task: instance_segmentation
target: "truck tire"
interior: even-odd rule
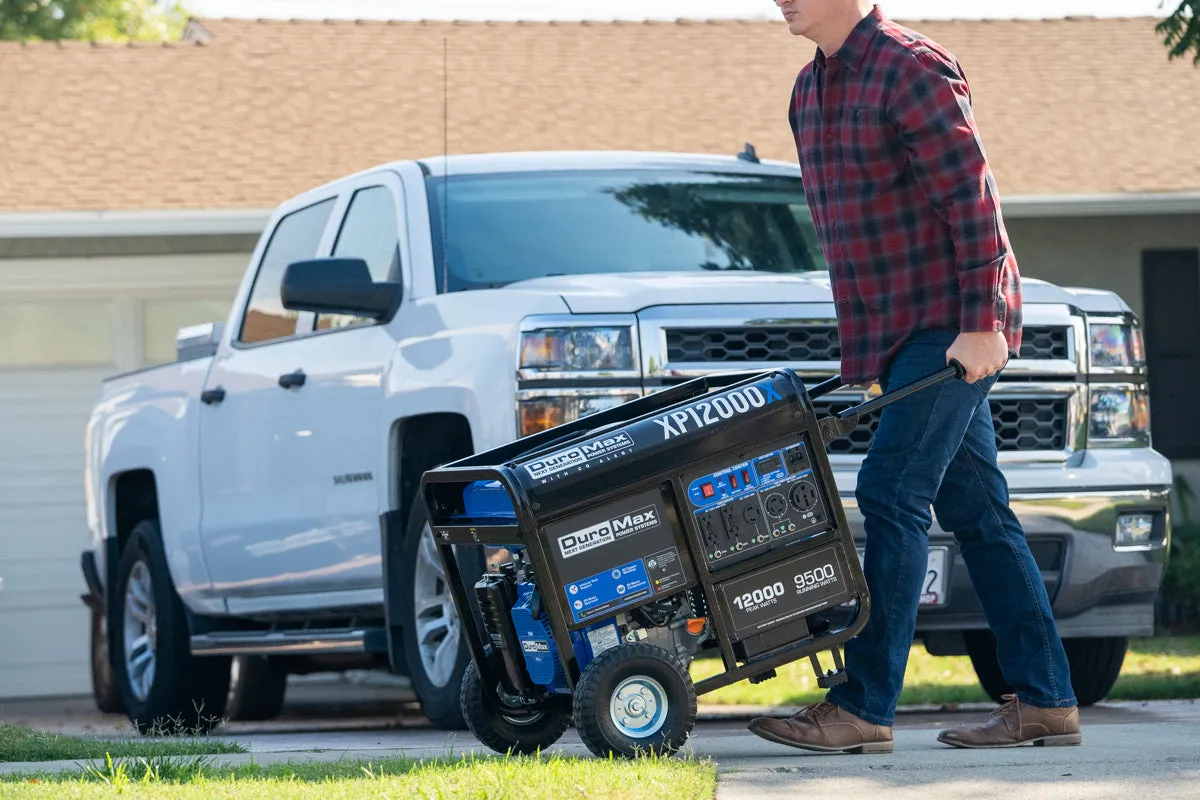
[[[282,711],[286,697],[288,674],[278,661],[265,656],[238,656],[233,659],[229,693],[225,717],[232,721],[266,721],[277,717]]]
[[[467,724],[460,705],[460,690],[464,673],[470,657],[422,502],[416,497],[413,502],[402,548],[402,564],[401,571],[403,648],[410,681],[425,716],[435,727],[445,730],[467,730]],[[464,584],[472,596],[474,583],[487,570],[482,548],[458,548],[458,560]]]
[[[116,619],[122,623],[113,627],[111,638],[113,672],[129,719],[141,734],[193,735],[206,733],[222,720],[229,690],[230,657],[194,657],[190,650],[190,629],[183,605],[173,586],[157,520],[147,519],[135,524],[121,557],[115,590],[110,601],[116,604]]]
[[[106,618],[102,607],[93,607],[89,609],[91,618],[90,623],[90,666],[92,693],[97,709],[105,714],[120,713],[124,711],[119,691],[113,676],[113,672],[110,661],[107,634]]]
[[[1127,637],[1098,637],[1094,638],[1071,638],[1063,640],[1074,692],[1080,707],[1092,706],[1106,697],[1118,679],[1128,645]],[[967,631],[965,636],[969,657],[982,687],[992,700],[1001,703],[1003,695],[1012,693],[1012,689],[1004,679],[997,659],[995,639],[990,631]]]

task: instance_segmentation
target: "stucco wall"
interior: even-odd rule
[[[1143,312],[1142,303],[1140,261],[1142,249],[1200,247],[1200,214],[1184,215],[1097,217],[1062,219],[1007,219],[1010,236],[1023,275],[1043,279],[1062,285],[1079,285],[1116,291],[1140,316]]]

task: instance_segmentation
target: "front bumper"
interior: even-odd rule
[[[1047,589],[1061,637],[1151,636],[1154,631],[1154,606],[1168,560],[1170,533],[1168,487],[1132,491],[1011,494],[1010,505],[1019,518]],[[948,546],[946,605],[936,608],[923,608],[918,615],[917,634],[988,628],[986,619],[953,536],[937,525],[936,518],[929,535],[929,546]],[[1125,510],[1151,511],[1159,515],[1163,542],[1146,550],[1119,550],[1114,547],[1113,534],[1117,514]],[[865,543],[862,517],[853,496],[842,495],[842,503],[858,547]]]

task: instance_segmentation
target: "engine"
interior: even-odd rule
[[[510,684],[509,689],[519,695],[527,695],[540,689],[556,694],[569,694],[561,659],[532,569],[523,556],[523,548],[513,548],[513,560],[486,574],[476,583],[475,590],[492,651],[502,662]],[[701,593],[689,591],[634,609],[628,613],[618,613],[569,634],[580,671],[602,652],[625,643],[644,642],[657,645],[675,654],[687,666],[709,635]]]

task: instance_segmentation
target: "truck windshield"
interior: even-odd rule
[[[659,170],[538,172],[450,176],[448,197],[445,178],[429,178],[428,191],[439,290],[450,292],[493,287],[544,276],[611,272],[744,271],[795,273],[826,269],[799,178],[669,169]]]

